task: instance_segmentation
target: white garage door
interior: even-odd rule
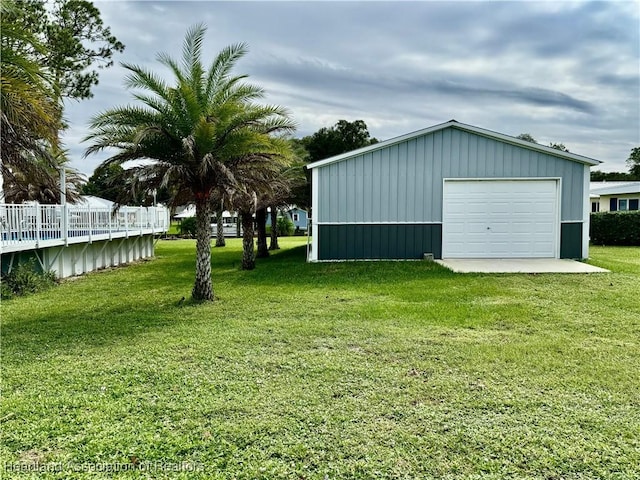
[[[443,258],[518,258],[545,257],[552,258],[557,256],[558,218],[558,186],[555,180],[469,180],[459,181],[449,180],[444,182],[443,205]]]

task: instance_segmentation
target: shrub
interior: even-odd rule
[[[183,235],[187,235],[193,237],[196,235],[196,227],[197,225],[195,217],[188,217],[183,219],[178,226],[178,231]]]
[[[292,221],[286,216],[279,216],[277,220],[278,236],[288,236],[293,233],[294,225]]]
[[[3,278],[1,282],[0,283],[0,298],[4,300],[5,299],[10,299],[14,297],[14,293]]]
[[[640,246],[640,211],[634,211],[630,212],[600,212],[591,214],[590,225],[590,234],[591,242],[596,245],[613,245]]]
[[[33,258],[25,262],[19,264],[8,274],[2,278],[1,294],[3,299],[40,292],[50,288],[56,284],[56,278],[54,272],[37,272],[34,259]]]

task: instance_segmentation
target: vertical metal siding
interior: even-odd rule
[[[407,218],[416,218],[416,212],[420,207],[424,208],[425,202],[425,190],[423,182],[425,177],[425,162],[416,160],[424,157],[424,138],[418,138],[415,143],[415,154],[413,158],[415,163],[415,175],[414,182],[415,186],[414,188],[415,194],[413,206],[413,210]]]
[[[406,159],[406,161],[399,161],[397,164],[397,170],[398,174],[397,183],[399,185],[404,185],[404,188],[398,189],[398,202],[396,202],[396,218],[402,222],[406,221],[407,215],[407,208],[399,208],[400,205],[404,206],[408,204],[407,200],[408,178],[407,171],[409,163],[413,165],[408,156],[407,142],[398,145],[396,154],[398,159]]]
[[[351,260],[364,259],[422,259],[424,253],[432,253],[435,258],[441,258],[442,229],[440,225],[366,225],[351,224],[347,225],[320,225],[318,234],[322,240],[319,243],[318,260],[326,260],[347,259]]]
[[[583,227],[582,223],[575,222],[577,223],[565,223],[561,225],[561,235],[560,254],[560,258],[566,258],[575,259],[582,258],[582,239]]]
[[[443,178],[558,177],[562,177],[561,221],[579,221],[583,218],[582,206],[584,165],[452,128],[448,128],[381,149],[318,168],[319,182],[320,222],[360,223],[367,222],[442,222],[442,190]]]

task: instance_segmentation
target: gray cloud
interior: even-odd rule
[[[542,142],[561,141],[573,151],[606,161],[604,170],[622,170],[630,149],[640,143],[640,56],[639,11],[633,2],[131,2],[97,2],[112,32],[128,46],[119,60],[140,64],[162,73],[162,68],[153,60],[160,50],[179,57],[182,39],[188,27],[202,21],[209,26],[205,47],[210,59],[227,44],[247,41],[251,52],[239,62],[237,69],[268,90],[267,101],[289,107],[299,125],[298,136],[309,134],[340,119],[365,119],[373,135],[382,140],[454,118],[463,122],[513,135],[527,131]],[[89,174],[106,155],[79,160],[86,145],[77,143],[85,134],[89,118],[101,110],[132,101],[123,87],[124,72],[119,66],[101,73],[101,83],[93,100],[70,105],[66,113],[71,127],[65,138],[76,167]]]
[[[564,93],[547,89],[513,85],[506,81],[500,81],[478,75],[474,77],[467,75],[450,75],[450,79],[445,79],[446,72],[438,72],[429,79],[419,79],[409,65],[406,76],[397,76],[345,68],[337,68],[317,60],[289,62],[285,58],[275,59],[267,64],[256,65],[256,73],[261,74],[270,79],[280,82],[288,81],[293,84],[304,86],[307,90],[322,91],[330,99],[334,91],[347,98],[362,97],[390,93],[396,96],[404,96],[409,95],[415,98],[433,93],[440,95],[451,95],[465,100],[482,99],[501,102],[519,102],[533,105],[554,106],[572,109],[585,113],[592,114],[596,112],[596,107],[589,102],[580,100]],[[319,99],[319,103],[326,103]]]

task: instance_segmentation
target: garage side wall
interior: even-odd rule
[[[316,168],[318,207],[316,211],[319,237],[342,235],[338,230],[327,226],[360,225],[359,230],[364,231],[363,225],[431,225],[437,228],[420,228],[432,244],[431,249],[421,251],[434,253],[437,259],[441,244],[433,240],[434,232],[441,232],[443,188],[443,178],[561,178],[561,229],[567,239],[576,237],[576,228],[582,229],[583,215],[584,165],[453,128],[448,128],[387,147]],[[317,259],[352,258],[345,251],[329,253],[320,239]],[[574,249],[561,238],[561,250],[573,253]],[[421,252],[415,251],[409,255],[395,258],[421,258]],[[378,234],[369,227],[364,234]],[[575,225],[568,228],[564,224]],[[426,243],[421,248],[430,246]]]

